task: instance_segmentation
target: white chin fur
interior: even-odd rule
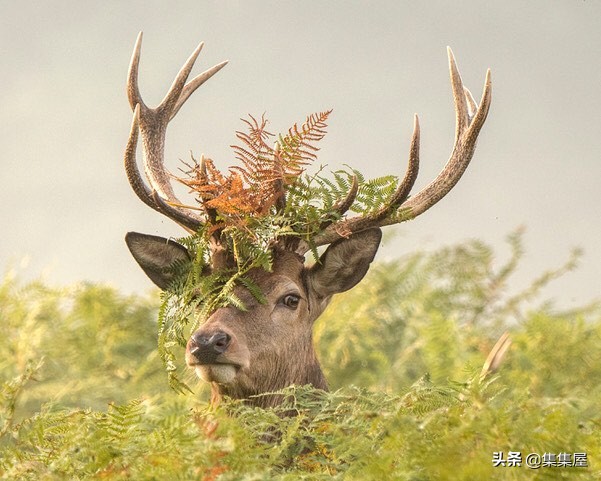
[[[222,384],[227,384],[233,381],[236,375],[237,371],[235,366],[227,364],[213,364],[209,365],[196,366],[195,370],[198,376],[205,382],[216,382]]]

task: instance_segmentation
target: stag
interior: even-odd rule
[[[349,290],[364,278],[381,242],[381,227],[417,217],[439,202],[457,183],[467,168],[474,153],[477,137],[486,119],[491,99],[490,69],[487,73],[479,107],[463,84],[450,47],[448,57],[456,117],[455,141],[449,160],[435,179],[415,195],[409,195],[418,174],[420,129],[417,115],[410,145],[408,167],[394,194],[377,212],[363,216],[344,216],[358,193],[356,181],[337,207],[342,217],[338,221],[327,223],[313,239],[314,246],[328,246],[314,265],[305,265],[305,255],[309,249],[305,242],[278,242],[273,245],[273,264],[271,270],[255,269],[250,274],[265,296],[261,303],[240,286],[237,293],[247,306],[244,311],[231,306],[217,308],[189,338],[185,355],[186,363],[203,380],[211,384],[214,402],[225,395],[261,406],[272,405],[276,398],[258,395],[293,385],[309,384],[326,391],[328,386],[314,349],[311,328],[335,294]],[[137,85],[142,36],[141,32],[137,39],[129,68],[127,94],[133,113],[133,120],[125,154],[125,168],[131,187],[144,203],[192,232],[211,220],[211,211],[200,215],[184,208],[171,186],[172,176],[164,166],[164,145],[167,126],[193,92],[225,66],[227,62],[220,63],[188,81],[189,74],[204,44],[199,45],[181,69],[163,101],[155,108],[148,107],[142,99]],[[129,231],[126,242],[134,258],[151,280],[161,289],[168,289],[173,279],[172,265],[190,259],[195,254],[174,240]],[[213,238],[212,268],[217,268],[227,255],[216,234]],[[141,134],[146,182],[142,177],[136,163],[136,147]],[[409,214],[404,216],[394,215],[400,210]]]

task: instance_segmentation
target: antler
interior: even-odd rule
[[[188,77],[204,44],[200,43],[181,69],[163,100],[156,108],[149,108],[141,98],[138,85],[138,71],[142,38],[142,32],[140,32],[136,41],[129,68],[127,86],[127,93],[130,105],[134,113],[130,134],[125,153],[125,168],[130,185],[141,200],[149,206],[170,218],[189,230],[196,231],[202,224],[203,220],[180,208],[182,204],[177,198],[170,183],[171,176],[164,166],[164,146],[167,126],[193,92],[226,65],[227,61],[221,62],[187,82]],[[142,143],[145,173],[150,185],[146,184],[141,175],[136,162],[136,151],[139,132],[142,137]]]
[[[385,206],[374,213],[364,216],[359,216],[341,220],[328,226],[313,238],[314,245],[319,246],[329,244],[344,236],[370,228],[395,224],[415,218],[437,203],[455,186],[467,168],[475,150],[478,135],[487,117],[491,100],[491,81],[490,68],[487,72],[480,106],[477,105],[468,89],[464,87],[451,49],[448,47],[450,75],[456,114],[456,130],[454,146],[447,164],[433,181],[413,197],[408,197],[417,177],[419,162],[419,146],[420,132],[418,118],[416,114],[410,149],[409,164],[404,178]],[[308,250],[308,246],[303,243],[296,252],[303,254]]]

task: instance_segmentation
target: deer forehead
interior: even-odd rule
[[[297,289],[299,294],[305,293],[304,285],[305,269],[304,262],[295,253],[285,252],[277,252],[274,256],[273,266],[270,272],[260,269],[255,269],[250,272],[249,276],[261,289],[264,295],[269,298],[290,290]]]

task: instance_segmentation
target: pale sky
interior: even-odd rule
[[[129,230],[176,237],[184,234],[180,227],[146,207],[131,191],[121,163],[132,115],[124,92],[128,63],[138,30],[144,31],[140,77],[141,90],[146,103],[154,106],[163,97],[179,68],[200,41],[206,41],[195,73],[227,58],[231,63],[192,96],[170,126],[167,138],[168,167],[175,172],[181,159],[206,153],[223,169],[234,160],[229,147],[244,115],[266,113],[273,132],[283,131],[312,112],[333,108],[328,135],[321,145],[320,162],[334,170],[347,163],[370,177],[404,173],[414,113],[419,113],[422,132],[422,164],[416,188],[425,186],[446,163],[454,138],[454,118],[445,47],[452,46],[466,86],[479,98],[487,67],[492,69],[493,101],[473,162],[455,190],[425,215],[396,229],[397,236],[388,240],[376,259],[385,260],[421,249],[430,250],[474,237],[497,246],[499,264],[506,258],[505,236],[520,225],[526,226],[526,257],[513,286],[516,290],[539,272],[564,262],[573,246],[582,247],[586,253],[580,268],[545,291],[563,306],[579,305],[599,296],[601,173],[601,2],[592,0],[532,1],[382,1],[378,2],[256,1],[102,1],[29,2],[0,0],[0,143],[2,231],[0,238],[0,269],[19,266],[23,257],[31,260],[21,276],[31,279],[43,274],[50,283],[61,285],[80,281],[107,282],[129,292],[145,292],[152,286],[132,259],[122,238]]]

